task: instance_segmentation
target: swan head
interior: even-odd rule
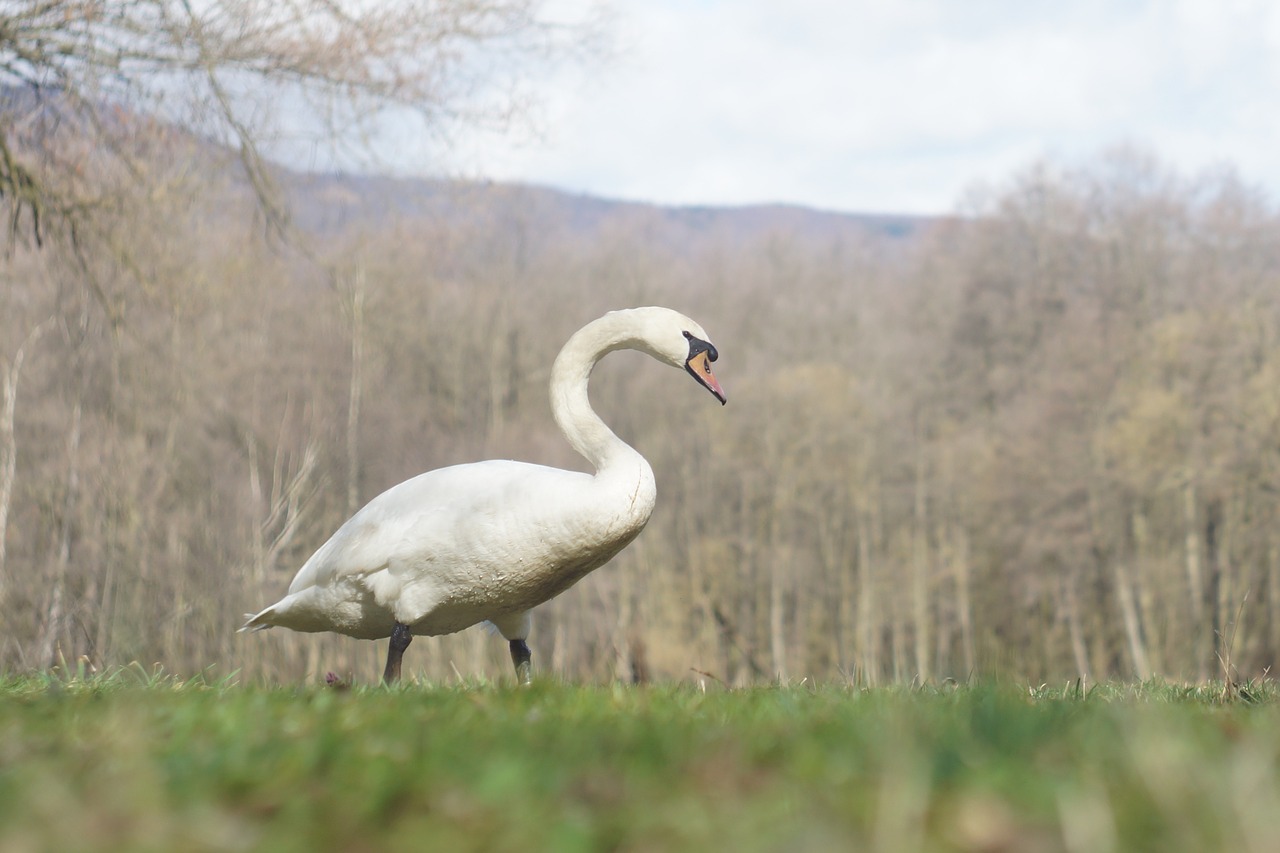
[[[684,361],[684,369],[719,400],[723,406],[727,401],[726,395],[714,375],[710,364],[718,359],[718,353],[714,345],[703,337],[685,329],[682,334],[688,342],[688,354]]]
[[[718,359],[718,352],[701,326],[691,319],[673,310],[657,307],[632,309],[628,312],[639,326],[637,346],[655,358],[687,372],[723,404],[727,401],[726,395],[713,373],[711,364]]]

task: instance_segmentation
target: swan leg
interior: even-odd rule
[[[382,682],[389,685],[399,682],[401,675],[401,662],[403,653],[412,641],[412,635],[408,625],[396,622],[391,634],[386,665]]]
[[[511,639],[509,643],[511,655],[519,683],[523,685],[531,684],[531,652],[524,639]]]

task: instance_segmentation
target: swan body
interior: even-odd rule
[[[250,617],[241,631],[278,626],[306,632],[330,631],[366,639],[393,638],[384,679],[398,679],[401,654],[413,635],[449,634],[488,620],[508,639],[519,678],[529,679],[529,610],[563,592],[625,548],[644,529],[656,502],[656,484],[649,463],[605,426],[589,405],[586,384],[598,359],[615,349],[635,348],[691,374],[723,403],[726,398],[709,365],[719,355],[700,326],[677,312],[655,307],[612,312],[584,327],[570,339],[554,363],[550,387],[553,415],[570,444],[594,466],[595,475],[515,461],[493,460],[452,466],[423,473],[384,491],[351,517],[302,565],[283,599]]]

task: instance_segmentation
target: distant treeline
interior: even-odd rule
[[[264,227],[244,186],[214,170],[159,164],[162,180],[93,213],[93,228],[9,251],[0,292],[0,669],[160,662],[176,673],[240,670],[244,679],[295,681],[333,671],[372,681],[380,670],[381,644],[279,631],[237,636],[242,615],[278,598],[301,563],[353,510],[382,490],[429,467],[494,456],[582,468],[551,422],[545,391],[552,359],[570,333],[609,308],[660,303],[694,316],[714,338],[729,404],[722,409],[675,373],[624,353],[607,357],[593,377],[592,400],[606,421],[653,462],[660,498],[650,526],[623,555],[535,614],[534,669],[575,680],[720,678],[728,683],[809,678],[881,682],[1000,676],[1041,681],[1159,676],[1192,680],[1267,672],[1280,645],[1280,217],[1269,200],[1230,173],[1180,177],[1145,155],[1122,150],[1076,168],[1036,165],[940,221],[834,217],[783,209],[742,220],[639,206],[593,208],[586,228],[563,197],[523,187],[445,188],[447,204],[397,203],[395,182],[377,183],[385,204],[361,187],[293,179],[299,231],[286,241]],[[505,644],[475,629],[422,644],[407,665],[431,679],[509,675]]]

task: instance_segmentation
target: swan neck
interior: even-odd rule
[[[637,456],[637,452],[618,437],[593,410],[588,397],[588,387],[590,376],[595,366],[603,356],[617,349],[636,348],[636,342],[629,333],[627,324],[611,313],[593,322],[576,332],[564,346],[553,364],[551,379],[551,400],[554,418],[571,446],[592,464],[598,473],[624,457]]]

